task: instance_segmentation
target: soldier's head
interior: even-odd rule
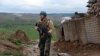
[[[47,15],[48,14],[44,11],[42,11],[41,10],[40,15],[41,20],[46,19]]]

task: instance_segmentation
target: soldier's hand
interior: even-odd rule
[[[52,30],[49,30],[48,33],[52,33]]]
[[[38,30],[38,28],[39,27],[35,26],[35,30]]]

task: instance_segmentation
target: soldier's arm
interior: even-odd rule
[[[54,26],[53,21],[50,20],[48,24],[49,30],[49,31],[47,32],[52,33],[54,29]]]
[[[38,26],[41,21],[40,19],[35,25],[35,30],[38,30],[39,26]]]
[[[38,23],[36,23],[35,26],[35,30],[38,30]]]
[[[35,26],[35,30],[38,30],[38,28],[39,27]]]

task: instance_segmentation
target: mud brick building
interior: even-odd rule
[[[87,8],[88,6],[88,10],[85,16],[83,17],[74,17],[70,20],[66,20],[63,24],[62,22],[62,27],[64,30],[63,29],[64,35],[64,37],[62,36],[66,41],[72,41],[70,42],[77,41],[78,40],[84,44],[91,43],[100,44],[100,0],[89,0],[88,3]]]

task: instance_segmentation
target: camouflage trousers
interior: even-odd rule
[[[51,36],[47,37],[43,36],[45,37],[40,37],[39,46],[40,52],[40,56],[49,56],[50,50],[51,40]]]

